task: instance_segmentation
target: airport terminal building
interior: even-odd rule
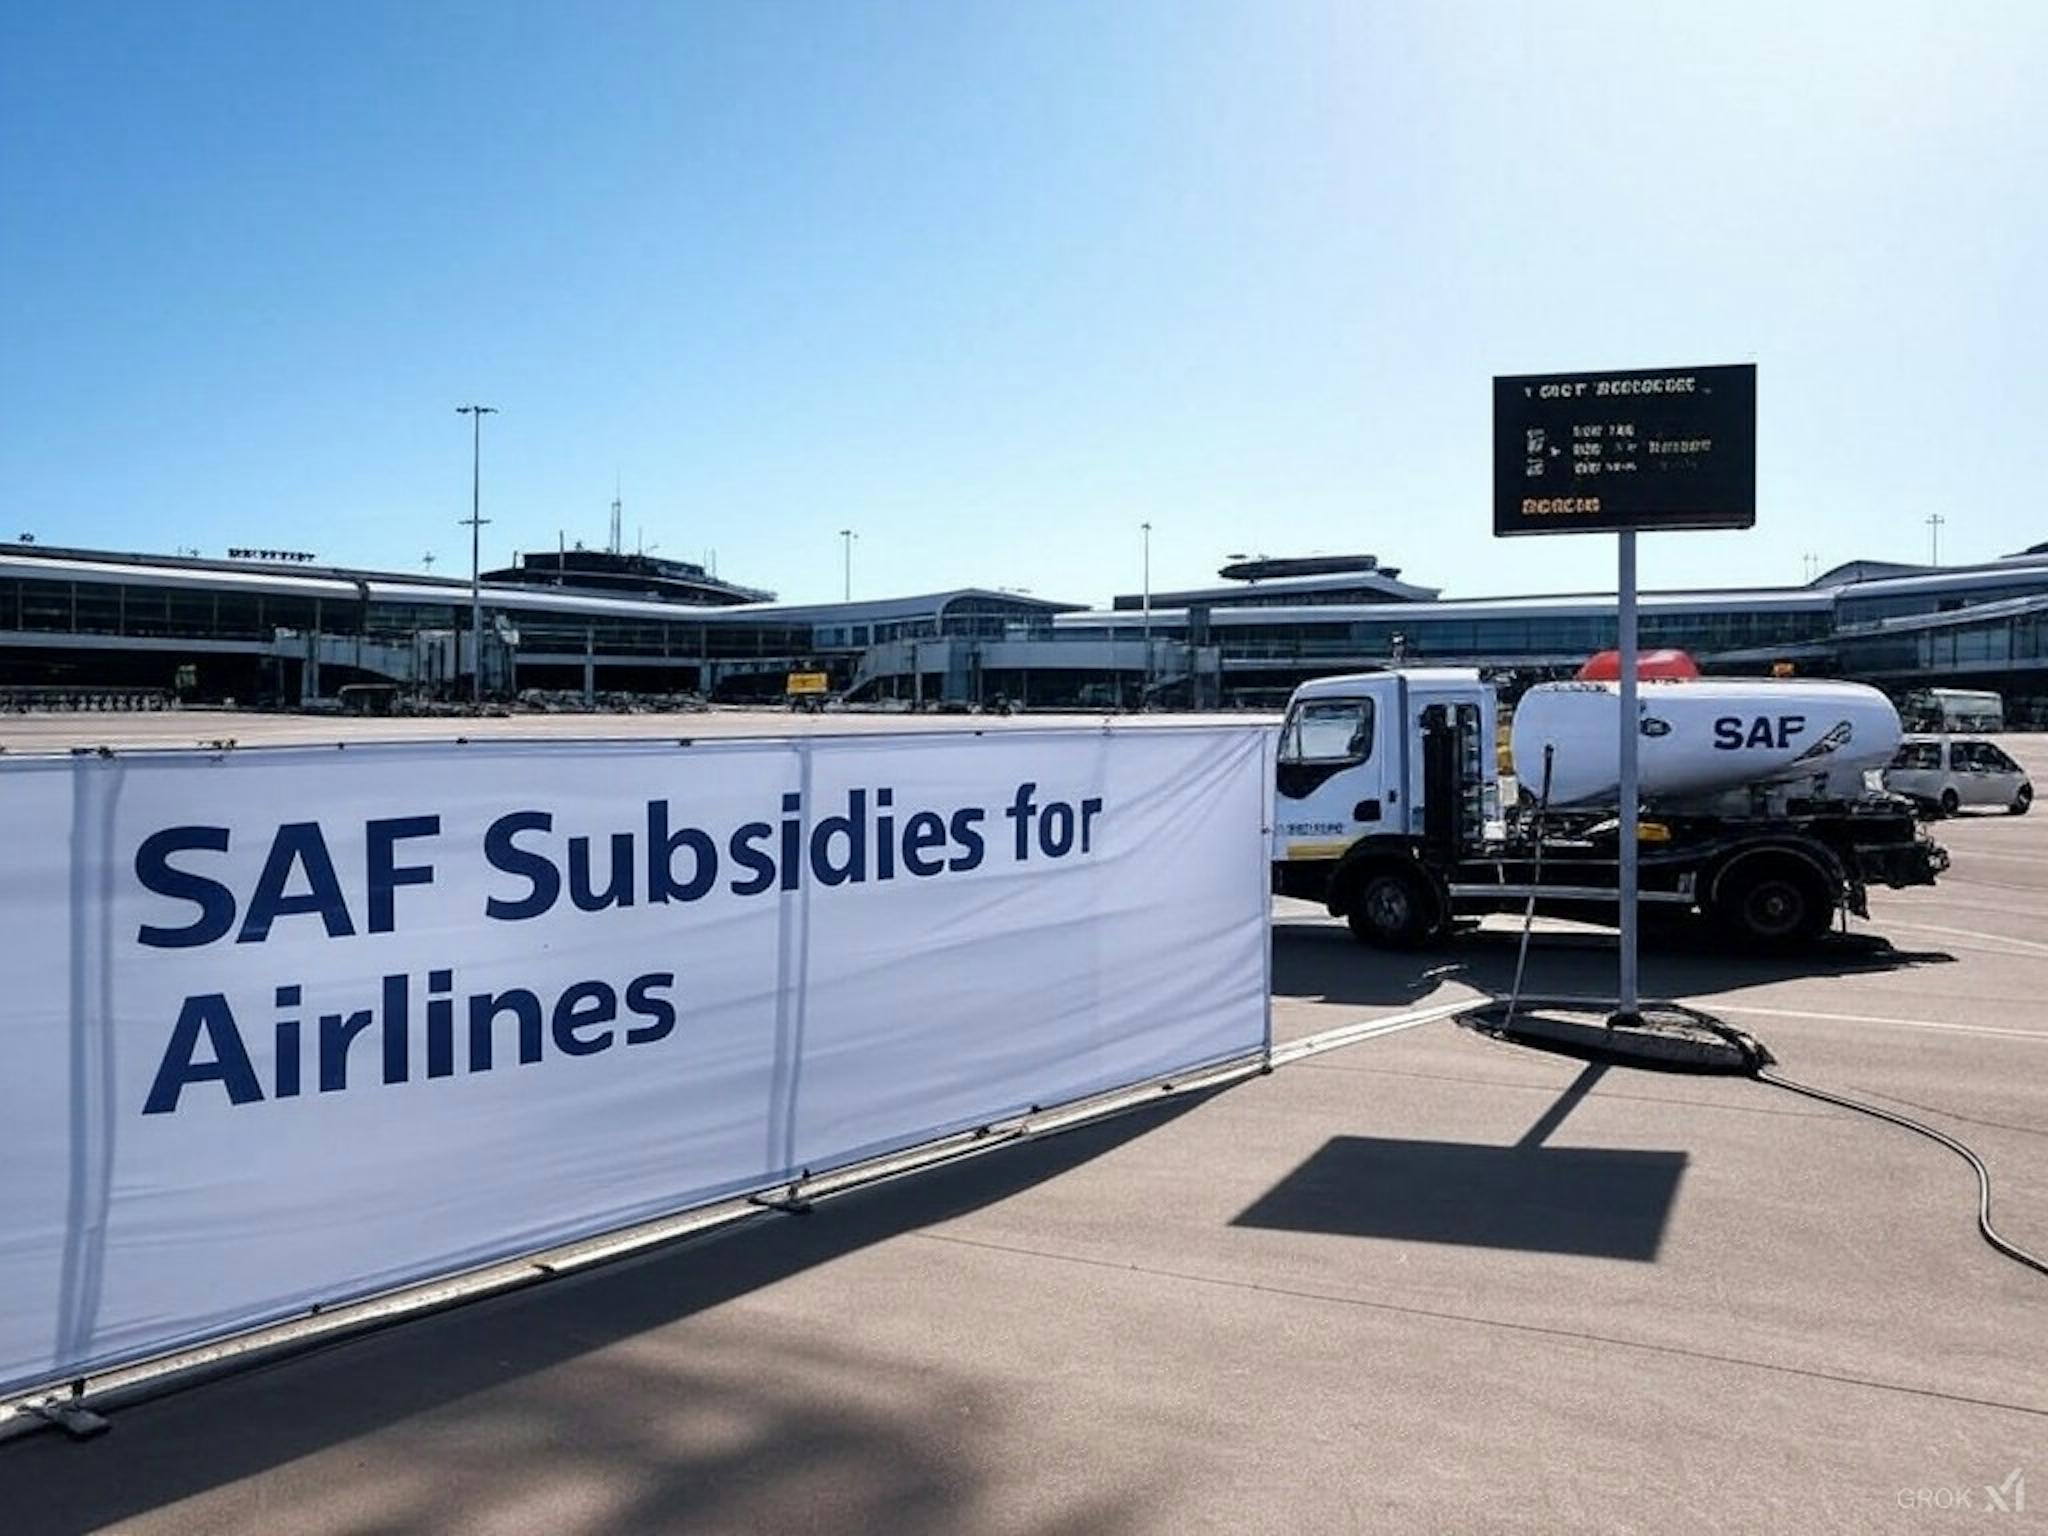
[[[469,582],[258,558],[219,560],[63,548],[0,542],[0,698],[18,705],[55,693],[136,689],[184,699],[292,706],[334,700],[352,686],[462,697],[479,662],[486,690],[499,697],[536,689],[584,695],[697,693],[732,700],[781,698],[790,671],[825,671],[834,690],[857,700],[1095,708],[1270,706],[1306,677],[1402,663],[1466,664],[1531,677],[1560,674],[1616,640],[1611,593],[1452,599],[1364,556],[1234,563],[1211,588],[1118,596],[1101,610],[988,588],[822,604],[786,604],[685,563],[596,551],[528,555],[481,582],[482,657],[472,641]],[[1854,561],[1801,586],[1644,593],[1641,608],[1644,645],[1683,647],[1715,674],[1854,676],[1897,689],[1947,683],[2004,691],[2020,719],[2048,706],[2048,544],[1992,562],[1943,568]]]

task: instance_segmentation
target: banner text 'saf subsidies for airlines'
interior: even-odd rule
[[[1045,1105],[1256,1051],[1265,1042],[1267,732],[1204,728],[876,736],[702,744],[464,744],[15,760],[0,767],[0,915],[11,971],[0,1001],[0,1121],[9,1131],[8,1177],[0,1181],[0,1388],[18,1388],[149,1356],[292,1314],[739,1193]]]

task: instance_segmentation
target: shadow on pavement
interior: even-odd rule
[[[1401,1006],[1422,1003],[1446,983],[1455,982],[1489,994],[1505,994],[1512,982],[1519,934],[1491,928],[1459,934],[1430,949],[1411,952],[1380,951],[1358,944],[1340,923],[1278,922],[1273,929],[1273,992],[1276,998],[1300,998],[1340,1004]],[[1675,998],[1714,994],[1797,979],[1876,974],[1954,961],[1946,951],[1902,951],[1879,937],[1859,934],[1830,936],[1803,952],[1777,955],[1735,950],[1704,922],[1687,922],[1645,931],[1640,955],[1644,995]],[[1531,937],[1523,991],[1530,995],[1610,995],[1614,986],[1615,938],[1606,933],[1541,931]]]
[[[1332,1139],[1233,1220],[1236,1226],[1624,1259],[1654,1262],[1687,1158],[1682,1151],[1500,1146],[1343,1136]]]
[[[828,1200],[807,1217],[764,1217],[734,1229],[408,1322],[116,1411],[112,1434],[81,1444],[45,1432],[0,1447],[0,1486],[8,1491],[1,1527],[11,1533],[88,1530],[155,1510],[166,1529],[416,1531],[522,1528],[518,1511],[548,1510],[550,1530],[797,1529],[960,1530],[989,1522],[966,1461],[946,1448],[965,1432],[1000,1433],[1001,1408],[960,1379],[892,1380],[874,1364],[771,1330],[662,1336],[665,1327],[885,1240],[1013,1197],[1158,1128],[1211,1096],[1192,1095]],[[265,1472],[273,1484],[233,1504],[247,1519],[167,1507]],[[1043,1533],[1117,1530],[1136,1513],[1092,1503],[1030,1528]],[[406,1428],[324,1473],[288,1465],[401,1424]],[[571,1372],[550,1369],[603,1351]],[[459,1415],[434,1412],[468,1397]]]
[[[1589,1064],[1513,1146],[1342,1136],[1333,1138],[1233,1220],[1235,1226],[1521,1250],[1655,1262],[1687,1157],[1682,1151],[1547,1147],[1542,1144],[1586,1097],[1608,1069]]]

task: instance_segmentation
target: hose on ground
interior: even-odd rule
[[[1503,1026],[1510,1028],[1519,1003],[1535,910],[1537,889],[1541,883],[1547,808],[1551,791],[1555,745],[1547,742],[1544,748],[1542,777],[1534,830],[1534,861],[1528,898],[1526,902],[1516,961]]]
[[[1981,1236],[1992,1249],[2014,1263],[2048,1276],[2048,1261],[2000,1234],[1991,1220],[1991,1173],[1981,1157],[1967,1144],[1949,1134],[1906,1115],[1788,1078],[1772,1070],[1776,1060],[1765,1047],[1745,1033],[1694,1009],[1668,1004],[1659,1006],[1687,1015],[1693,1023],[1721,1037],[1738,1051],[1742,1064],[1740,1073],[1766,1085],[1895,1125],[1941,1145],[1969,1164],[1978,1185],[1977,1224]],[[1497,1031],[1504,1038],[1514,1038],[1511,1014]]]
[[[1992,1248],[2014,1262],[2048,1276],[2048,1262],[2001,1235],[1991,1223],[1991,1182],[1988,1168],[1976,1152],[1955,1137],[1904,1115],[1797,1082],[1758,1065],[1751,1074],[1756,1080],[1784,1090],[1894,1124],[1940,1144],[1967,1162],[1975,1175],[1979,1192],[1977,1222],[1980,1234]]]

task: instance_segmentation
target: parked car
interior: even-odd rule
[[[1992,808],[2023,815],[2030,809],[2034,791],[2023,767],[1994,743],[1979,738],[1951,736],[1907,736],[1883,776],[1887,790],[1908,797],[1929,814],[1951,816],[1966,808]]]

